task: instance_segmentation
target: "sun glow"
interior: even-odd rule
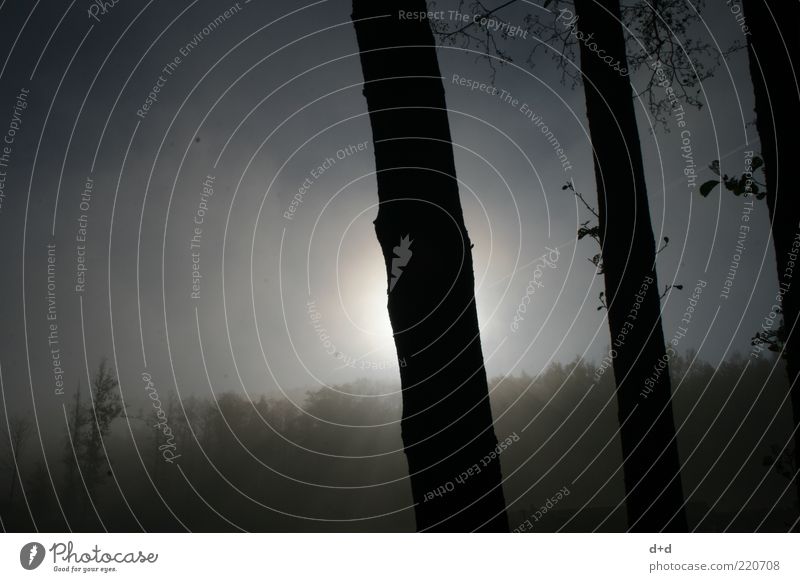
[[[396,354],[393,338],[393,334],[387,308],[387,281],[382,257],[378,247],[375,252],[369,252],[350,268],[342,269],[340,263],[339,282],[339,294],[340,308],[352,333],[347,335],[353,338],[351,355],[358,363],[356,367],[364,366],[364,369],[371,369],[373,363],[379,363],[388,368],[396,361]]]

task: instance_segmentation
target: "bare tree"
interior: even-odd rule
[[[102,359],[94,376],[91,394],[92,398],[90,407],[87,411],[89,417],[87,434],[85,436],[85,446],[83,464],[82,468],[84,477],[90,490],[102,480],[103,474],[107,467],[108,461],[105,454],[103,440],[109,434],[111,423],[122,414],[124,410],[120,396],[117,390],[118,382],[111,369],[107,367],[106,359]]]
[[[83,442],[83,436],[88,418],[81,403],[81,386],[80,381],[76,387],[74,402],[69,411],[70,416],[67,428],[69,434],[65,441],[63,459],[65,467],[64,479],[65,483],[64,492],[68,504],[72,504],[75,495],[76,471],[79,467]]]
[[[65,498],[73,513],[72,519],[82,524],[87,516],[88,503],[108,473],[108,462],[104,442],[110,432],[112,422],[123,414],[124,408],[117,388],[119,383],[104,358],[99,365],[92,380],[89,403],[83,403],[80,384],[76,387],[75,402],[70,411],[71,416],[68,428],[70,435],[65,445],[64,460],[66,466],[65,479]],[[76,495],[76,485],[79,480],[83,491]],[[75,472],[79,472],[79,479]]]

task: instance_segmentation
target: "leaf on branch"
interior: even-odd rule
[[[605,299],[605,292],[601,291],[598,298],[600,303],[600,306],[596,307],[598,311],[603,309],[606,308],[607,310],[607,305]]]
[[[596,254],[592,257],[593,258],[588,259],[597,269],[599,274],[603,273],[602,260],[601,261],[602,258],[600,253]]]
[[[587,236],[589,236],[595,239],[599,240],[599,226],[595,225],[590,227],[585,226],[586,223],[583,224],[585,225],[578,229],[578,240],[580,240]]]
[[[702,196],[707,197],[715,187],[719,185],[721,181],[715,180],[711,180],[702,184],[699,191]]]

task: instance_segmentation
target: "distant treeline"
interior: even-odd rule
[[[165,399],[133,410],[122,407],[113,371],[101,364],[90,390],[75,393],[60,448],[47,449],[46,463],[33,420],[12,417],[0,438],[2,528],[6,531],[414,531],[414,517],[399,424],[401,405],[399,389],[362,380],[346,385],[309,389],[301,402],[261,395],[252,400],[240,393]],[[616,401],[610,373],[595,381],[596,364],[577,361],[554,364],[536,377],[525,374],[490,381],[492,405],[498,439],[507,443],[500,454],[511,527],[529,531],[625,531],[626,524]],[[789,478],[795,471],[786,441],[791,433],[785,371],[772,360],[735,357],[716,368],[690,354],[670,361],[674,385],[676,421],[690,527],[702,531],[786,531],[797,516],[798,506]],[[441,494],[458,485],[458,474],[442,485]],[[549,501],[565,489],[570,492],[555,504]]]

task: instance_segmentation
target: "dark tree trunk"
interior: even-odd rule
[[[751,78],[754,86],[756,123],[761,143],[767,194],[766,198],[776,258],[779,287],[783,293],[782,306],[786,336],[784,351],[790,385],[790,393],[795,429],[800,423],[800,368],[798,311],[800,299],[800,281],[793,279],[793,274],[800,274],[797,252],[800,241],[800,215],[796,198],[796,162],[797,152],[794,148],[800,136],[800,4],[795,0],[744,0],[745,22],[751,34],[747,36]],[[800,431],[796,430],[794,447],[796,466],[800,468]],[[795,482],[800,497],[800,480],[796,478]]]
[[[605,62],[581,41],[580,54],[598,194],[602,256],[617,392],[629,524],[632,531],[687,531],[687,526],[672,408],[670,379],[666,371],[658,375],[649,393],[643,394],[647,379],[652,380],[657,362],[666,355],[660,312],[660,295],[655,269],[655,243],[651,223],[638,131],[629,80]],[[619,0],[575,0],[578,29],[601,49],[627,68],[624,34],[620,21]]]
[[[509,531],[493,426],[474,295],[474,279],[470,240],[465,226],[459,196],[445,98],[432,34],[428,22],[399,18],[399,11],[427,11],[425,0],[354,0],[352,17],[357,35],[375,149],[379,205],[375,228],[385,259],[389,289],[388,308],[397,350],[403,394],[402,436],[409,468],[417,525],[419,531]]]

